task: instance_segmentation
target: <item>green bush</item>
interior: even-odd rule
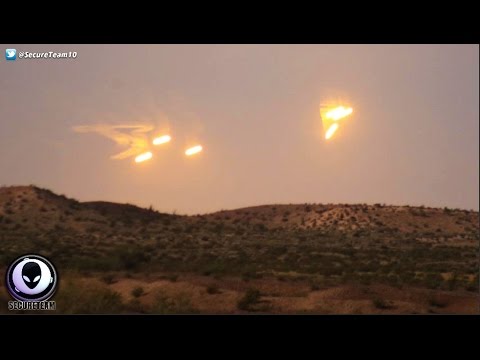
[[[426,275],[425,279],[425,283],[428,288],[432,289],[436,289],[441,288],[442,285],[444,281],[441,275],[437,273],[437,274],[430,273]]]
[[[217,285],[213,284],[214,285],[209,285],[206,289],[207,293],[213,295],[213,294],[217,294],[220,293],[219,289]]]
[[[178,275],[174,274],[169,275],[167,276],[167,280],[169,280],[171,282],[176,282],[178,279]]]
[[[447,302],[436,297],[432,295],[428,297],[428,304],[433,307],[443,308],[447,306]]]
[[[135,299],[131,299],[126,305],[126,309],[128,313],[147,313],[147,310],[144,305],[140,302],[138,298],[133,298]]]
[[[466,290],[469,291],[478,292],[479,288],[479,274],[477,273],[475,277],[472,280],[467,286]]]
[[[455,272],[447,282],[447,287],[449,291],[451,291],[455,290],[458,286],[458,276]]]
[[[70,280],[60,286],[54,299],[57,303],[57,311],[61,313],[74,314],[114,314],[122,312],[123,306],[120,294],[109,289],[100,287],[95,285],[85,284],[79,281],[74,280]]]
[[[134,288],[131,292],[132,293],[130,294],[136,298],[140,297],[141,296],[145,293],[143,288],[139,286],[139,287]]]
[[[261,296],[260,291],[257,289],[251,288],[246,291],[246,292],[242,298],[238,301],[237,305],[238,309],[246,311],[251,311],[253,306],[257,304],[258,304],[259,301]]]
[[[113,274],[106,274],[102,276],[102,281],[107,284],[109,285],[114,283],[116,282]]]
[[[374,298],[372,301],[373,305],[378,309],[388,309],[392,308],[391,304],[390,304],[386,301],[380,298]]]
[[[155,302],[151,309],[151,312],[157,314],[194,314],[200,312],[194,308],[187,294],[181,294],[174,297],[170,297],[163,292],[159,292],[156,297]]]
[[[201,273],[205,276],[216,275],[222,275],[226,273],[227,267],[223,262],[215,261],[217,262],[213,262],[206,264],[204,271]]]
[[[320,290],[320,285],[318,283],[314,282],[313,283],[312,282],[310,286],[311,290],[312,291],[316,291]]]
[[[267,232],[268,230],[267,226],[263,223],[258,223],[254,225],[254,230],[260,232]]]
[[[262,278],[262,274],[260,274],[255,271],[248,270],[242,273],[242,280],[247,281],[254,279],[258,279]]]
[[[116,255],[119,259],[122,264],[122,268],[128,270],[138,269],[141,265],[148,262],[150,258],[149,259],[149,255],[144,250],[139,247],[134,247],[126,246],[117,250]]]

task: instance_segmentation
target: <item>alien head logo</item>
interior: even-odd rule
[[[37,262],[33,261],[28,261],[27,259],[27,262],[23,265],[22,272],[22,277],[24,281],[28,288],[33,289],[37,286],[41,277],[42,272],[40,266]]]
[[[16,259],[10,266],[8,270],[6,279],[7,287],[11,295],[18,300],[23,301],[44,301],[49,299],[53,294],[56,288],[57,278],[55,269],[49,261],[43,257],[36,255],[27,255]]]

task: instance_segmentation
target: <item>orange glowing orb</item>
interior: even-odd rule
[[[169,135],[164,135],[159,137],[158,137],[153,140],[153,145],[159,145],[170,142],[171,140],[171,136]]]
[[[341,106],[320,106],[320,114],[323,125],[323,129],[325,130],[325,139],[328,140],[332,138],[339,128],[339,122],[353,113],[353,109],[351,107]]]
[[[150,152],[146,152],[139,155],[135,158],[135,162],[138,163],[140,163],[148,160],[152,158],[153,156],[154,155]]]
[[[346,108],[342,106],[340,106],[328,111],[324,114],[326,119],[330,119],[336,121],[341,119],[349,115],[353,112],[353,108]]]
[[[190,156],[198,153],[202,151],[203,149],[204,148],[200,145],[196,145],[186,150],[185,153],[186,156]]]
[[[330,139],[337,130],[339,127],[340,126],[336,123],[333,123],[328,129],[325,135],[325,139]]]

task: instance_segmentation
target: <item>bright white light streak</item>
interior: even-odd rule
[[[160,145],[171,141],[171,136],[169,135],[165,135],[158,137],[153,140],[153,145]]]
[[[196,146],[190,148],[185,151],[185,155],[188,156],[190,156],[198,153],[202,151],[203,149],[204,148],[200,145],[196,145]]]
[[[153,156],[154,155],[150,152],[146,152],[139,155],[135,158],[135,162],[138,163],[146,161],[152,158]]]
[[[340,106],[327,112],[325,115],[326,118],[329,119],[336,121],[345,117],[349,115],[353,112],[353,108],[346,108],[342,106]]]
[[[331,125],[327,131],[325,137],[327,140],[330,139],[337,130],[339,127],[338,123],[335,123]]]

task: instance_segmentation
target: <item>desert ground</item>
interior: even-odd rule
[[[59,274],[59,286],[53,298],[57,303],[57,313],[213,314],[480,314],[479,275],[479,212],[459,209],[395,206],[380,204],[322,204],[266,205],[192,216],[161,213],[152,208],[144,209],[133,205],[102,202],[82,202],[33,186],[0,187],[0,268],[3,274],[0,281],[0,313],[9,313],[6,302],[11,300],[4,286],[4,273],[12,260],[25,253],[36,253],[47,257],[54,263]]]

